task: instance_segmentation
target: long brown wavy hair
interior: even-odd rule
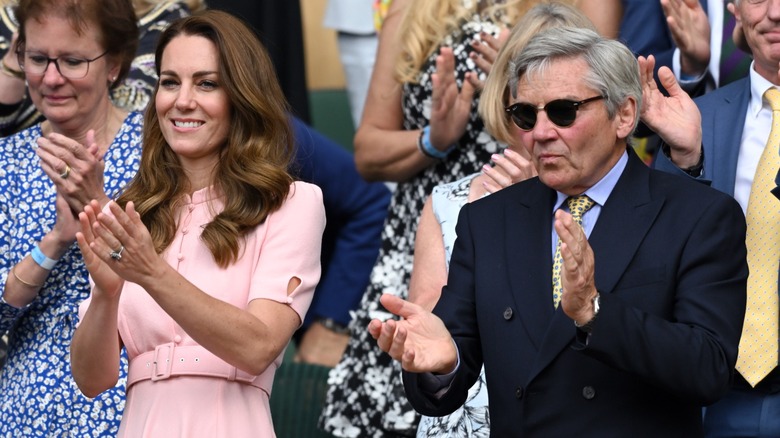
[[[252,31],[240,20],[227,13],[215,10],[207,10],[173,22],[161,35],[155,54],[156,68],[159,77],[162,54],[169,43],[178,36],[200,36],[214,42],[219,55],[218,81],[226,91],[231,105],[230,130],[213,173],[213,187],[221,193],[225,207],[203,230],[201,237],[220,267],[226,267],[239,257],[242,238],[266,219],[269,214],[279,209],[287,196],[293,179],[287,171],[294,153],[293,135],[288,119],[288,108],[267,53]],[[156,250],[159,254],[171,244],[177,228],[176,218],[184,198],[192,190],[177,156],[163,137],[155,105],[150,104],[145,114],[142,157],[139,172],[116,202],[124,207],[128,201],[133,201],[151,235]],[[159,82],[151,98],[154,103],[159,87]]]

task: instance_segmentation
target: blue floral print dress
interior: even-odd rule
[[[0,372],[0,437],[114,437],[117,433],[124,404],[125,375],[123,371],[117,386],[90,400],[80,392],[72,378],[70,364],[70,344],[78,319],[78,306],[90,293],[88,274],[76,242],[57,263],[34,301],[21,310],[0,302],[0,334],[9,334],[8,360]],[[36,141],[42,134],[41,125],[37,124],[12,136],[0,140],[0,294],[4,289],[11,268],[29,254],[34,246],[55,225],[55,186],[41,168]],[[128,115],[105,156],[104,189],[109,197],[115,197],[124,185],[135,175],[140,162],[143,118],[142,113],[134,112]]]

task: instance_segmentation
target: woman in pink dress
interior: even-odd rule
[[[287,171],[293,152],[293,139],[284,100],[267,54],[248,27],[225,12],[206,11],[173,23],[160,37],[155,57],[160,80],[146,114],[141,169],[118,200],[102,209],[94,202],[78,215],[82,231],[76,236],[94,285],[90,299],[81,306],[81,320],[71,347],[74,378],[84,394],[92,397],[113,386],[119,372],[120,349],[125,346],[130,360],[126,407],[118,436],[137,437],[274,437],[269,402],[274,373],[281,361],[285,347],[303,319],[320,275],[320,245],[325,222],[321,191],[316,186],[294,181]]]

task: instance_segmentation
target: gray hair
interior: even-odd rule
[[[620,42],[602,37],[592,30],[583,28],[561,27],[546,30],[533,37],[524,49],[511,60],[508,67],[509,89],[512,96],[516,98],[518,85],[524,75],[534,75],[544,72],[554,60],[565,58],[580,58],[586,61],[589,71],[584,75],[583,80],[587,86],[596,90],[605,97],[606,110],[610,119],[614,118],[619,107],[631,97],[635,99],[637,107],[634,130],[638,122],[640,109],[642,104],[642,88],[640,83],[638,62],[631,51]]]

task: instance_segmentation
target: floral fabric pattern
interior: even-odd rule
[[[88,274],[75,241],[52,270],[37,298],[22,310],[0,303],[0,334],[8,334],[9,340],[7,361],[0,372],[0,437],[113,437],[117,434],[125,397],[125,378],[123,370],[116,387],[90,400],[82,394],[71,377],[69,346],[78,320],[78,306],[90,293]],[[35,151],[42,130],[39,124],[0,141],[0,291],[4,290],[11,268],[29,254],[34,246],[55,225],[56,215],[55,208],[56,188],[42,169]],[[136,172],[140,161],[143,115],[134,111],[127,117],[105,155],[104,188],[109,197],[115,197]],[[123,357],[122,368],[126,368],[127,362]]]
[[[380,350],[366,328],[372,318],[386,319],[392,316],[381,307],[378,299],[384,292],[407,298],[413,259],[414,243],[419,217],[426,199],[436,185],[456,180],[479,171],[480,167],[489,161],[491,154],[499,152],[505,147],[487,133],[477,111],[478,100],[474,101],[466,132],[453,152],[445,159],[419,173],[409,180],[398,184],[391,201],[383,232],[380,253],[371,275],[370,283],[350,323],[351,337],[342,360],[329,374],[326,403],[319,421],[319,427],[338,437],[364,437],[415,436],[419,417],[407,400],[402,386],[400,365]],[[418,130],[427,125],[430,118],[432,87],[431,74],[435,72],[436,52],[425,62],[417,84],[404,84],[402,103],[404,118],[403,128],[407,130]],[[500,30],[498,26],[476,16],[445,40],[442,45],[452,47],[455,58],[457,84],[462,85],[467,71],[476,71],[476,66],[468,56],[471,51],[470,42],[483,31],[496,36]]]
[[[465,404],[451,414],[443,417],[432,417],[422,416],[417,431],[417,438],[448,437],[460,437],[487,438],[490,434],[490,427],[487,389],[483,367],[477,381],[470,389]],[[457,181],[435,187],[431,195],[433,212],[442,230],[442,237],[445,248],[445,255],[448,269],[453,247],[457,235],[455,229],[460,210],[468,201],[469,190],[472,182],[479,174],[474,174]]]

